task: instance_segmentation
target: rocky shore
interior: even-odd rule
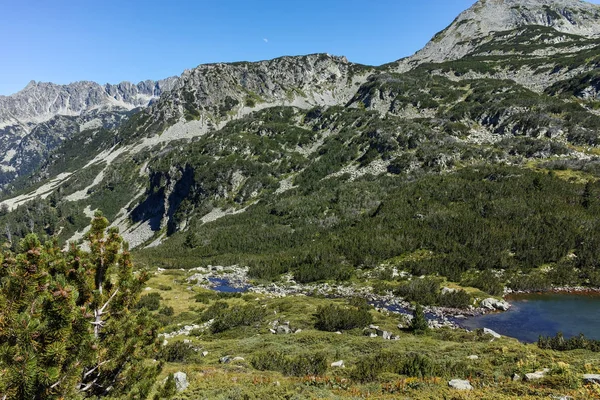
[[[272,297],[303,296],[311,296],[333,298],[346,298],[359,297],[364,298],[379,311],[392,313],[400,315],[408,323],[412,317],[413,308],[409,302],[389,292],[383,295],[374,293],[373,287],[367,285],[318,283],[300,284],[296,282],[291,274],[285,275],[280,282],[264,284],[253,284],[248,277],[248,268],[236,266],[208,266],[193,269],[194,274],[187,279],[189,283],[213,290],[238,291],[246,291]],[[491,298],[481,300],[478,307],[470,306],[466,309],[459,309],[433,306],[423,307],[431,328],[447,327],[454,328],[459,328],[458,320],[493,312],[509,310],[510,305],[507,301]]]

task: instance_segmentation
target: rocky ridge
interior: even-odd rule
[[[433,38],[424,48],[408,59],[403,60],[402,65],[415,65],[425,62],[440,62],[459,59],[470,53],[481,41],[488,41],[492,39],[491,33],[513,30],[523,26],[536,25],[550,27],[559,32],[578,35],[586,37],[597,37],[600,33],[600,6],[579,0],[479,0],[471,7],[459,15],[450,26],[437,34]]]
[[[135,84],[125,82],[115,85],[107,84],[103,86],[93,82],[77,82],[66,85],[31,81],[22,91],[10,96],[0,96],[0,154],[5,154],[0,160],[0,190],[16,178],[31,173],[48,157],[49,153],[63,142],[84,131],[97,131],[101,129],[114,129],[127,118],[132,110],[146,107],[164,93],[173,87],[177,79],[173,77],[158,81],[146,81]]]

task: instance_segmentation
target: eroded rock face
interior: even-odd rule
[[[470,8],[459,15],[450,26],[436,35],[425,47],[410,58],[411,63],[438,62],[458,59],[468,54],[479,42],[472,39],[484,39],[492,32],[498,32],[511,30],[528,25],[536,25],[550,27],[560,32],[590,37],[594,37],[600,34],[600,6],[583,1],[573,0],[480,0]]]

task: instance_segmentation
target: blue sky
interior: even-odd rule
[[[101,83],[136,82],[146,79],[158,79],[180,74],[186,69],[208,62],[255,61],[286,55],[297,55],[320,52],[347,56],[350,61],[374,65],[378,65],[410,55],[422,47],[435,33],[449,25],[460,12],[473,4],[475,0],[343,0],[130,0],[0,0],[0,95],[7,95],[22,89],[30,80],[47,81],[63,84],[80,80],[91,80]]]

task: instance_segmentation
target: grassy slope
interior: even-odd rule
[[[347,398],[394,399],[398,398],[427,399],[435,398],[472,399],[484,398],[497,399],[521,398],[528,399],[544,398],[554,395],[570,395],[577,399],[592,398],[598,395],[595,388],[582,386],[580,374],[600,371],[600,355],[584,351],[556,352],[539,350],[536,345],[526,345],[509,338],[496,340],[473,333],[445,330],[432,332],[424,336],[417,336],[396,329],[397,317],[372,310],[375,324],[400,336],[398,342],[363,336],[359,329],[339,334],[315,331],[313,315],[318,306],[333,302],[341,305],[345,301],[307,297],[269,298],[258,295],[246,295],[241,299],[231,299],[229,303],[255,304],[266,308],[267,314],[259,326],[238,328],[218,334],[207,333],[189,337],[193,346],[210,353],[204,358],[197,353],[180,363],[167,363],[162,376],[178,371],[187,372],[191,386],[175,399],[243,399],[287,398],[294,399],[330,398]],[[355,366],[361,359],[380,352],[398,354],[419,353],[439,361],[442,354],[444,363],[454,366],[440,376],[413,377],[384,373],[371,381],[362,383],[352,378]],[[316,379],[305,377],[287,377],[278,372],[258,371],[251,366],[252,357],[268,349],[281,351],[289,356],[324,351],[329,363],[344,359],[346,369],[329,368],[324,376]],[[202,311],[210,305],[192,302],[193,293],[205,291],[195,287],[191,292],[186,284],[180,284],[188,273],[172,271],[157,275],[149,281],[148,286],[155,288],[162,284],[173,288],[167,291],[154,289],[163,297],[162,305],[175,307],[176,313],[172,320],[188,323],[195,322]],[[302,329],[302,333],[286,335],[273,335],[268,332],[268,323],[276,319],[289,320],[292,327]],[[522,374],[547,367],[552,370],[547,379],[533,383],[511,381],[514,373]],[[447,388],[447,381],[454,378],[470,379],[476,389],[472,393],[463,393]],[[244,357],[244,361],[221,365],[218,360],[225,355]],[[469,355],[479,355],[479,360],[468,360]]]

